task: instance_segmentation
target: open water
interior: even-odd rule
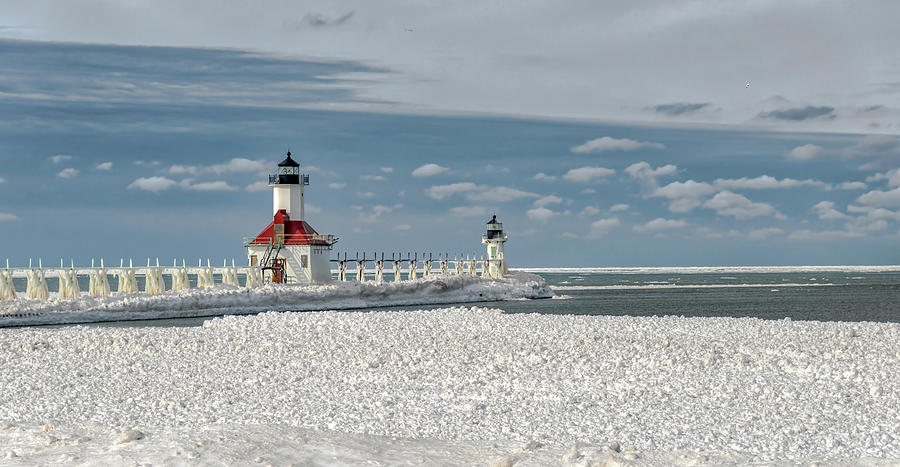
[[[900,322],[900,272],[852,272],[654,273],[540,272],[557,294],[555,299],[484,302],[469,304],[497,308],[512,313],[653,316],[670,315],[694,317],[755,317],[765,319],[779,319],[790,318],[794,320]],[[210,318],[189,318],[187,319],[99,323],[103,326],[195,326]],[[416,306],[379,308],[379,310],[431,309],[448,305]]]

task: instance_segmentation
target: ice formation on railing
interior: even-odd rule
[[[399,262],[394,260],[393,264],[394,278],[394,282],[399,282],[402,280],[401,273],[401,266]]]
[[[384,259],[374,261],[376,270],[375,273],[375,283],[383,283],[383,279]]]
[[[232,263],[231,267],[228,267],[226,262],[224,259],[223,262],[222,283],[225,284],[235,286],[239,286],[234,260],[232,258]]]
[[[423,277],[429,277],[431,274],[432,265],[432,261],[430,259],[425,261],[425,266],[423,274]]]
[[[263,282],[260,268],[253,267],[245,268],[246,280],[246,286],[251,288],[263,286]]]
[[[26,292],[26,298],[31,298],[45,300],[49,297],[49,290],[46,282],[41,259],[39,259],[39,266],[37,269],[33,268],[26,272],[27,281]],[[31,260],[29,260],[29,267],[31,267]]]
[[[213,273],[212,267],[211,266],[208,258],[206,267],[202,267],[202,260],[199,261],[198,265],[199,269],[197,274],[198,288],[203,288],[210,287],[214,286]]]
[[[9,268],[9,262],[7,259],[7,267],[5,271],[0,270],[0,300],[8,300],[17,299],[12,280],[12,272]]]
[[[338,276],[338,280],[342,281],[346,281],[347,280],[346,273],[346,267],[345,262],[341,261],[339,264]]]
[[[469,260],[469,264],[468,273],[473,276],[477,275],[477,268],[476,261],[473,257],[473,259]]]
[[[100,260],[100,268],[94,269],[94,260],[92,259],[89,287],[89,296],[110,296],[110,289],[106,271],[104,267],[103,259]]]
[[[408,261],[409,265],[407,277],[407,280],[412,280],[416,279],[417,275],[417,261],[418,260],[412,259]]]
[[[359,282],[365,282],[365,265],[364,261],[360,260],[357,260],[356,263],[357,266],[356,271],[356,280]]]

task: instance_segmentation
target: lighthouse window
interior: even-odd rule
[[[250,266],[257,266],[258,264],[258,259],[257,255],[251,255],[250,260]]]
[[[497,247],[495,246],[491,246],[491,256],[496,256],[497,252]]]
[[[309,265],[308,259],[308,255],[301,255],[301,267],[304,268],[308,268],[308,263]]]

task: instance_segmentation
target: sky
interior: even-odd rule
[[[135,259],[245,260],[241,238],[257,234],[271,219],[271,192],[265,180],[289,148],[310,176],[307,220],[320,232],[339,236],[336,252],[423,252],[481,255],[484,224],[496,212],[511,236],[506,250],[513,266],[624,266],[900,264],[900,50],[900,35],[890,20],[900,16],[896,2],[759,1],[605,2],[264,2],[250,9],[241,2],[0,2],[0,257],[18,265],[41,257],[45,262]]]

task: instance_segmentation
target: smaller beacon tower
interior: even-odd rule
[[[487,258],[489,260],[489,277],[501,278],[508,273],[507,264],[505,258],[504,245],[508,238],[507,234],[503,232],[502,223],[498,221],[495,214],[487,224],[487,230],[482,239],[482,243],[487,245]]]
[[[264,270],[266,280],[276,283],[323,283],[331,280],[330,262],[329,258],[333,245],[338,240],[335,236],[318,234],[304,219],[304,189],[309,183],[309,175],[300,173],[300,164],[291,158],[291,153],[287,152],[285,159],[278,164],[277,173],[268,177],[269,185],[273,190],[273,220],[259,235],[245,239],[245,246],[248,251],[248,262],[250,266],[257,266]]]

